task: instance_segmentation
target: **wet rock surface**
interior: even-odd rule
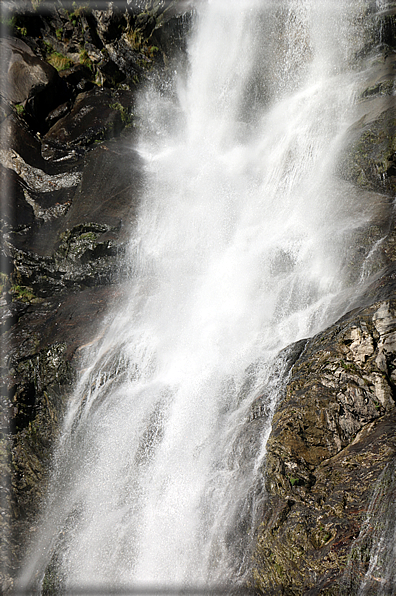
[[[54,67],[37,57],[27,44],[19,39],[12,39],[2,38],[0,42],[0,50],[2,58],[0,72],[0,79],[2,98],[12,104],[22,105],[34,117],[40,119],[59,103],[59,98],[67,95],[67,90]]]
[[[396,63],[396,54],[392,48],[385,46],[377,49],[369,61],[369,66],[366,76],[366,87],[362,90],[360,98],[360,107],[361,117],[348,133],[349,139],[346,149],[342,156],[339,168],[342,176],[352,181],[361,188],[375,189],[386,194],[394,195],[396,191],[396,146],[395,142],[396,122],[396,110],[394,98],[395,91]]]
[[[94,143],[109,139],[119,135],[124,127],[124,121],[129,120],[133,102],[133,92],[121,91],[112,94],[110,90],[102,88],[96,88],[78,95],[70,113],[59,119],[42,138],[41,153],[45,160],[59,160],[72,159],[84,153]]]

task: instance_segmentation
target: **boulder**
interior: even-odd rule
[[[131,138],[127,136],[122,140],[112,140],[99,145],[86,155],[81,183],[70,210],[65,219],[65,224],[69,228],[84,222],[90,221],[120,229],[124,239],[135,220],[143,178],[142,171],[143,163],[139,155],[133,146]]]
[[[55,69],[35,56],[29,46],[19,39],[14,39],[2,38],[0,41],[0,48],[2,56],[2,63],[0,71],[1,79],[1,91],[2,97],[14,104],[26,102],[28,98],[41,91],[50,85],[56,77],[57,73]]]
[[[65,164],[52,166],[41,157],[39,139],[28,131],[24,122],[14,114],[10,114],[0,125],[0,178],[2,191],[1,198],[1,215],[4,226],[3,231],[9,233],[16,232],[20,239],[24,238],[34,224],[38,221],[42,222],[64,214],[69,206],[76,187],[81,177],[77,170],[72,170]]]
[[[51,110],[61,103],[61,99],[68,94],[66,88],[62,83],[55,68],[46,62],[35,56],[29,46],[19,39],[1,38],[0,43],[0,50],[2,57],[0,72],[0,83],[1,95],[4,100],[12,104],[22,104],[29,115],[40,123]]]
[[[0,125],[0,149],[4,152],[8,153],[11,151],[32,168],[38,169],[48,175],[55,175],[70,171],[76,171],[76,164],[69,164],[66,162],[55,163],[44,159],[41,154],[41,137],[33,133],[24,120],[15,113],[11,113]]]

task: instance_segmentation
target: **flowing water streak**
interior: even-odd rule
[[[396,482],[395,465],[390,463],[384,471],[379,481],[368,512],[366,524],[364,525],[357,542],[367,537],[369,528],[371,533],[370,563],[359,590],[358,596],[368,596],[374,592],[379,596],[385,596],[396,593],[396,571],[395,567],[396,553]]]
[[[176,77],[170,93],[153,88],[142,95],[139,111],[144,127],[139,149],[147,165],[147,185],[129,252],[134,271],[127,302],[113,318],[101,344],[79,382],[64,423],[43,528],[20,583],[24,585],[43,574],[54,548],[53,566],[66,585],[90,586],[94,583],[109,585],[203,586],[238,581],[246,573],[264,455],[272,414],[284,386],[287,354],[276,355],[285,346],[322,328],[343,311],[333,305],[349,279],[347,250],[353,230],[366,222],[347,190],[332,174],[345,130],[353,120],[355,78],[349,69],[351,57],[360,47],[359,15],[364,5],[357,0],[290,0],[279,4],[268,0],[213,0],[199,7],[197,30],[190,44],[188,77]],[[259,402],[260,416],[253,415]]]
[[[395,566],[396,552],[395,540],[396,536],[396,484],[395,463],[391,462],[385,468],[376,483],[368,510],[358,536],[352,547],[348,563],[340,584],[340,596],[346,596],[352,593],[361,596],[368,596],[372,594],[379,596],[388,596],[396,592],[396,570]]]

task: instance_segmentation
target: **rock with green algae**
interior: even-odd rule
[[[390,299],[353,311],[327,330],[307,342],[304,350],[293,368],[284,399],[275,413],[271,435],[268,442],[265,473],[267,495],[256,544],[253,575],[255,587],[263,594],[356,594],[360,579],[368,569],[369,557],[363,558],[347,577],[345,572],[356,540],[365,521],[375,486],[388,465],[394,461],[396,454],[396,410],[394,406],[396,374],[396,299]]]
[[[379,192],[392,195],[396,195],[396,110],[394,98],[395,91],[396,63],[396,55],[393,49],[386,46],[380,46],[371,51],[372,55],[367,59],[364,77],[365,84],[360,93],[358,108],[359,118],[347,132],[346,146],[339,160],[338,170],[342,177],[351,181],[361,188],[373,189]],[[392,21],[394,27],[396,22]]]
[[[396,63],[396,8],[392,2],[381,10],[372,8],[368,11],[375,10],[369,19],[366,31],[367,37],[365,48],[361,55],[362,77],[361,89],[358,93],[358,107],[359,117],[355,123],[347,132],[345,149],[341,154],[337,168],[338,172],[344,179],[348,179],[361,188],[370,189],[393,196],[396,192],[396,111],[394,97],[395,93]]]
[[[17,573],[27,540],[37,530],[36,517],[47,485],[53,446],[59,430],[59,424],[72,389],[76,371],[81,367],[85,353],[94,347],[100,339],[98,330],[108,304],[117,300],[122,290],[114,285],[86,289],[82,291],[51,297],[36,303],[23,303],[19,301],[10,304],[13,308],[5,322],[2,337],[3,357],[1,381],[1,402],[0,475],[2,480],[0,493],[3,515],[0,519],[0,529],[3,538],[0,553],[0,585],[5,593],[12,587],[13,579]]]
[[[271,596],[276,594],[346,596],[358,594],[362,579],[369,569],[372,544],[366,535],[368,513],[376,488],[396,459],[396,410],[394,406],[396,374],[396,308],[395,237],[393,216],[390,212],[388,229],[382,224],[369,231],[357,231],[353,262],[358,261],[371,237],[376,238],[381,254],[376,254],[377,279],[356,302],[357,308],[334,325],[307,342],[292,371],[285,397],[274,416],[272,431],[267,446],[266,468],[262,470],[266,480],[266,493],[255,545],[252,583],[259,593]],[[396,115],[393,95],[396,60],[391,47],[394,43],[395,19],[393,11],[385,17],[386,46],[373,51],[359,105],[360,117],[347,133],[346,146],[339,163],[338,174],[363,192],[374,191],[391,200],[395,193],[395,137]],[[378,587],[378,577],[368,578],[373,594]],[[351,278],[355,268],[351,262]]]
[[[31,288],[31,296],[41,298],[59,294],[69,290],[79,290],[89,287],[112,283],[119,277],[117,265],[118,260],[123,253],[123,246],[117,245],[112,239],[106,239],[106,235],[110,230],[107,226],[86,222],[66,231],[61,234],[59,247],[52,256],[47,257],[20,250],[9,244],[8,253],[13,257],[14,271],[12,276],[18,288]]]
[[[375,466],[375,449],[392,447],[392,408],[387,386],[393,388],[390,379],[376,364],[368,373],[370,383],[356,381],[360,373],[352,378],[351,365],[359,366],[336,349],[338,361],[327,372],[331,379],[350,388],[338,404],[334,386],[320,390],[321,378],[304,386],[324,405],[329,404],[329,417],[324,413],[321,429],[326,440],[323,445],[310,407],[302,405],[302,414],[309,414],[306,422],[301,419],[290,436],[291,455],[278,444],[279,450],[273,449],[274,476],[280,484],[270,495],[272,505],[268,510],[271,536],[261,528],[256,555],[256,578],[259,589],[294,594],[328,582],[327,593],[336,590],[334,580],[338,563],[342,567],[350,539],[348,532],[358,532],[360,503],[368,499],[368,493],[360,494],[354,486],[355,480],[360,478],[360,488],[365,490],[365,478],[375,479],[380,472]],[[45,485],[52,439],[56,430],[56,403],[60,393],[65,400],[67,384],[47,381],[38,383],[41,358],[56,347],[67,345],[61,352],[61,371],[79,350],[95,337],[87,319],[99,317],[115,290],[102,287],[88,288],[82,282],[77,293],[48,292],[43,303],[20,302],[21,293],[16,295],[17,302],[6,305],[11,312],[11,344],[18,343],[18,352],[13,352],[13,371],[19,374],[12,390],[19,391],[15,414],[21,427],[14,437],[13,497],[9,491],[4,498],[12,500],[15,519],[12,526],[9,568],[16,567],[23,542],[23,536],[35,528],[33,518],[26,520],[24,491],[28,497],[26,512],[33,511]],[[74,62],[87,59],[77,46],[84,44],[93,79],[107,81],[107,85],[120,83],[106,79],[106,68],[115,64],[126,81],[161,56],[170,38],[176,47],[181,39],[176,6],[184,3],[155,1],[140,2],[140,11],[133,11],[135,3],[123,2],[123,15],[114,14],[110,6],[98,16],[102,23],[109,17],[101,43],[94,17],[77,8],[73,13],[61,9],[57,15],[25,15],[26,41],[35,47],[40,43],[43,60],[56,49]],[[66,196],[51,195],[51,201],[65,206],[65,213],[48,221],[39,216],[38,225],[13,238],[16,248],[25,252],[15,267],[29,265],[28,251],[67,264],[69,278],[85,263],[87,273],[94,265],[96,244],[109,241],[108,234],[118,235],[119,226],[107,221],[110,210],[112,219],[121,220],[120,207],[129,188],[124,179],[119,189],[112,181],[111,190],[98,205],[97,197],[103,183],[102,166],[113,152],[116,164],[116,147],[106,142],[87,153],[81,188]],[[353,161],[346,177],[360,185],[388,193],[392,167],[387,143],[388,123],[385,106],[391,99],[391,78],[377,72],[375,80],[370,80],[362,94],[362,104],[372,106],[370,117],[365,116],[354,129],[351,155],[357,146],[358,159]],[[370,335],[374,351],[378,348],[376,335],[368,317],[367,327],[346,338],[351,347],[355,342],[364,344],[363,352],[370,349]],[[78,227],[93,222],[109,226],[109,232],[95,237],[98,231]],[[387,243],[386,259],[394,260],[394,240]],[[305,375],[308,369],[301,359],[295,368]],[[363,476],[359,477],[353,463],[358,456]],[[278,430],[289,418],[285,412],[279,417]],[[387,454],[381,450],[378,466],[385,465]],[[38,409],[28,405],[33,392]],[[386,43],[390,43],[392,30],[388,25]],[[43,210],[53,208],[47,197]],[[312,450],[314,462],[303,457]],[[349,513],[356,502],[356,518]],[[376,242],[381,235],[373,229],[373,237]],[[384,347],[382,354],[387,362],[389,356]],[[312,503],[309,494],[314,494],[318,500]],[[58,35],[60,19],[64,31]],[[57,279],[55,266],[51,280]],[[367,354],[367,367],[373,359]],[[34,196],[35,204],[44,199]],[[34,276],[23,281],[29,285]],[[45,41],[37,39],[44,32]],[[78,54],[73,51],[73,42],[78,49]],[[265,569],[267,559],[273,563]],[[109,280],[103,275],[101,284]],[[335,548],[339,537],[341,547]],[[302,456],[296,456],[301,447]]]

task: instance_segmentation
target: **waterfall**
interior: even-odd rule
[[[137,148],[145,161],[145,183],[138,220],[131,233],[128,260],[131,271],[125,299],[105,321],[103,334],[81,373],[63,423],[41,529],[19,579],[23,587],[42,581],[49,564],[64,587],[88,587],[194,589],[244,584],[249,572],[249,557],[258,503],[262,497],[262,469],[272,416],[287,378],[289,353],[284,347],[319,331],[347,310],[357,282],[363,283],[371,272],[366,262],[358,272],[349,266],[354,233],[368,222],[370,209],[362,209],[357,194],[335,175],[338,154],[355,115],[355,96],[360,74],[353,60],[363,42],[362,14],[366,4],[358,0],[289,0],[279,3],[266,0],[210,0],[197,6],[195,25],[189,42],[187,70],[160,84],[154,83],[141,92],[137,110],[142,134]]]

